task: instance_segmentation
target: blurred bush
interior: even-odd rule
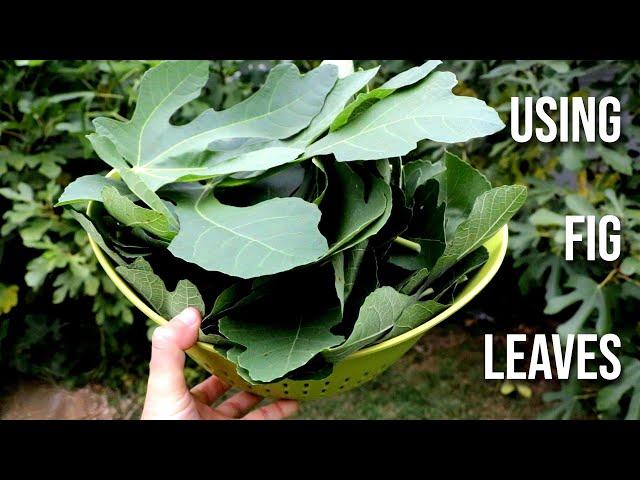
[[[621,337],[624,372],[620,380],[609,384],[571,380],[561,390],[547,395],[550,418],[568,418],[587,412],[606,418],[640,418],[639,306],[640,302],[640,182],[638,153],[640,61],[554,61],[446,61],[444,68],[455,71],[460,81],[455,93],[482,98],[498,110],[507,124],[511,96],[616,96],[622,101],[622,139],[614,144],[515,143],[508,128],[491,137],[449,147],[483,170],[495,184],[518,182],[531,186],[528,205],[512,224],[511,253],[527,308],[563,333],[612,331]],[[126,61],[0,61],[0,211],[4,212],[0,224],[0,368],[1,377],[38,376],[77,385],[92,380],[123,389],[133,386],[146,368],[148,346],[143,322],[97,266],[83,231],[60,209],[51,207],[66,184],[76,177],[101,170],[84,135],[91,131],[91,119],[96,116],[130,117],[141,74],[156,62]],[[564,260],[564,215],[616,213],[623,222],[623,257],[617,263]],[[247,97],[260,85],[273,62],[241,61],[212,61],[212,75],[202,98],[181,109],[174,121],[188,121],[207,107],[225,108]],[[382,61],[378,82],[423,61]],[[424,156],[439,156],[444,146],[425,141],[418,146]],[[376,61],[357,61],[357,66],[366,68],[380,64]],[[318,64],[314,61],[300,61],[302,70]]]
[[[86,235],[64,210],[53,206],[65,186],[78,176],[100,172],[104,167],[96,158],[85,136],[92,131],[91,120],[98,115],[122,119],[131,116],[141,75],[156,62],[126,61],[2,61],[0,65],[0,213],[0,369],[6,387],[14,378],[35,376],[72,385],[95,381],[119,388],[133,387],[146,368],[148,352],[145,321],[133,322],[137,313],[98,266],[89,246]],[[247,97],[262,82],[270,66],[268,62],[224,62],[212,62],[212,74],[204,96],[181,110],[174,120],[178,122],[187,121],[208,107],[225,108]]]

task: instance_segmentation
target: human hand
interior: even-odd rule
[[[299,407],[297,402],[292,400],[279,400],[255,410],[251,411],[263,398],[247,392],[241,392],[226,400],[216,407],[210,406],[231,387],[214,375],[189,390],[184,375],[185,351],[196,344],[201,320],[199,312],[193,308],[187,308],[174,318],[166,325],[156,328],[152,337],[152,350],[148,383],[142,419],[211,420],[236,419],[257,420],[270,419],[274,420],[286,418],[296,413]]]

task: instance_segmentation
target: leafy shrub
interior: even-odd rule
[[[639,322],[636,314],[640,309],[640,182],[637,137],[640,132],[638,122],[640,66],[637,62],[548,62],[521,61],[496,63],[489,66],[468,64],[479,78],[473,89],[490,99],[490,103],[500,111],[508,111],[510,96],[563,96],[602,97],[610,94],[621,100],[622,138],[613,144],[591,144],[584,142],[576,144],[542,143],[535,140],[519,145],[508,137],[470,153],[480,163],[490,163],[495,174],[509,181],[520,180],[530,185],[531,193],[527,206],[512,225],[511,254],[522,269],[520,285],[524,296],[533,288],[544,287],[546,303],[544,313],[554,315],[560,323],[556,330],[561,334],[594,332],[600,334],[614,332],[622,339],[621,356],[623,375],[615,382],[578,382],[575,378],[565,384],[561,392],[547,394],[545,399],[554,403],[544,418],[570,418],[582,412],[593,412],[604,418],[640,418],[640,397]],[[602,215],[613,214],[622,220],[622,256],[618,262],[587,262],[585,249],[575,252],[575,261],[564,261],[564,215]]]
[[[85,136],[89,131],[92,118],[99,116],[121,118],[130,114],[142,73],[156,62],[60,61],[2,61],[0,65],[0,209],[1,213],[0,234],[0,367],[2,377],[35,376],[76,384],[95,380],[126,388],[145,369],[147,360],[144,322],[132,322],[136,313],[98,266],[87,242],[86,235],[68,213],[53,206],[65,186],[74,179],[89,172],[105,171],[101,163],[97,161]],[[210,105],[220,108],[234,104],[249,95],[265,77],[265,68],[260,62],[213,62],[205,106],[196,102],[179,112],[175,121],[186,121]]]
[[[535,140],[521,144],[514,142],[507,129],[484,141],[465,144],[466,158],[482,168],[495,183],[526,183],[531,191],[526,206],[511,223],[510,251],[516,267],[520,267],[520,287],[528,309],[549,315],[561,334],[584,332],[615,332],[622,340],[623,375],[615,382],[580,382],[574,377],[563,386],[562,391],[547,394],[544,399],[552,403],[544,418],[569,418],[587,412],[606,418],[640,418],[640,323],[636,315],[640,308],[640,273],[637,266],[640,255],[640,162],[638,158],[640,63],[636,61],[464,61],[456,63],[459,79],[458,92],[483,98],[507,119],[511,97],[570,96],[615,96],[621,100],[622,138],[614,144],[579,144],[542,143]],[[576,252],[575,261],[564,261],[564,218],[566,214],[594,215],[615,214],[622,220],[622,256],[619,262],[587,262],[584,250]],[[546,304],[532,305],[533,292],[543,289]],[[425,152],[436,147],[424,145]]]

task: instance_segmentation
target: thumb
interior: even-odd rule
[[[201,321],[200,313],[194,308],[190,307],[181,312],[166,325],[156,328],[152,336],[152,348],[149,377],[147,391],[147,402],[159,403],[167,405],[175,405],[188,397],[189,391],[184,377],[185,351],[197,343],[198,331]]]

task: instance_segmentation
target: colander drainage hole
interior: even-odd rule
[[[344,380],[345,383],[349,382],[350,378],[349,380],[349,377],[346,377]]]
[[[289,391],[288,390],[284,390],[284,394],[287,395],[289,394]]]
[[[303,393],[303,395],[308,395],[308,391],[306,390],[304,390]]]
[[[326,389],[323,389],[321,390],[323,394],[324,393],[328,390]]]
[[[330,383],[330,381],[326,381],[325,384],[325,385],[329,385]]]
[[[265,389],[266,392],[269,393],[272,391],[269,389]]]
[[[308,388],[309,386],[308,382],[307,384],[306,382],[304,385],[305,388]]]
[[[341,389],[345,388],[344,387],[344,385],[342,385],[338,388]]]
[[[288,387],[288,383],[283,383],[283,387],[287,388]]]
[[[364,376],[368,376],[369,375],[369,371],[365,371],[364,374]]]

